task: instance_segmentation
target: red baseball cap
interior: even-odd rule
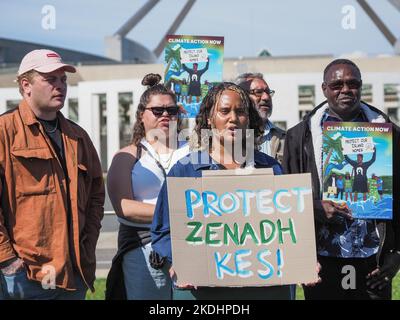
[[[19,76],[29,71],[33,70],[44,73],[49,73],[58,69],[63,68],[67,72],[75,73],[76,69],[74,66],[64,63],[61,58],[59,54],[53,51],[45,49],[37,49],[39,50],[34,50],[25,55],[21,62],[18,72],[18,76]]]

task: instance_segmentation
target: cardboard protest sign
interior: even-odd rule
[[[224,41],[224,37],[200,36],[167,35],[166,39],[165,56],[165,72],[164,79],[166,86],[171,88],[175,92],[178,102],[182,104],[187,112],[181,116],[193,118],[197,115],[202,100],[212,86],[222,81]]]
[[[203,178],[167,177],[171,233],[173,267],[176,272],[178,284],[191,283],[197,286],[233,287],[238,286],[262,286],[316,282],[316,252],[312,195],[310,174],[274,176],[271,170],[261,169],[254,169],[251,174],[241,170],[217,170],[203,171]]]
[[[386,219],[392,219],[393,198],[392,193],[392,124],[380,123],[332,122],[325,122],[323,130],[323,199],[338,202],[351,209],[353,217],[357,218]]]

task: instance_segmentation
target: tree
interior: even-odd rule
[[[324,176],[326,180],[330,171],[334,168],[341,169],[344,165],[344,158],[342,150],[341,138],[333,139],[327,132],[323,132],[323,153],[327,155],[325,159],[323,167],[324,169]]]
[[[180,46],[178,47],[174,50],[171,46],[167,46],[166,48],[165,55],[165,62],[167,62],[167,65],[165,69],[164,80],[167,81],[169,77],[167,77],[167,74],[170,69],[171,65],[172,65],[175,72],[179,72],[181,69],[180,50]],[[171,64],[174,63],[173,65]]]

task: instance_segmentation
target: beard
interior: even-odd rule
[[[264,121],[268,119],[271,116],[272,112],[272,105],[271,103],[261,102],[258,106],[257,110],[258,110],[260,116]]]

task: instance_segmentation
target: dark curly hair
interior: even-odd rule
[[[160,84],[162,77],[158,74],[149,73],[142,80],[141,84],[148,87],[145,91],[141,96],[136,113],[136,119],[133,128],[132,142],[136,147],[144,136],[145,138],[145,130],[144,125],[142,120],[142,116],[145,109],[150,101],[151,97],[155,95],[169,95],[173,100],[176,105],[177,101],[174,93],[170,90],[166,88],[163,84]],[[178,133],[180,129],[180,121],[178,116]]]
[[[202,101],[199,112],[196,117],[196,123],[194,131],[195,134],[194,139],[195,139],[193,147],[199,148],[204,146],[205,142],[201,140],[201,132],[204,128],[210,130],[211,127],[207,120],[213,116],[214,110],[224,90],[230,90],[239,94],[242,103],[249,118],[249,128],[254,130],[255,146],[257,149],[260,143],[260,139],[264,131],[264,127],[263,122],[253,102],[247,93],[239,86],[231,82],[222,82],[211,89]],[[209,137],[209,145],[211,148],[212,141],[212,137]]]

